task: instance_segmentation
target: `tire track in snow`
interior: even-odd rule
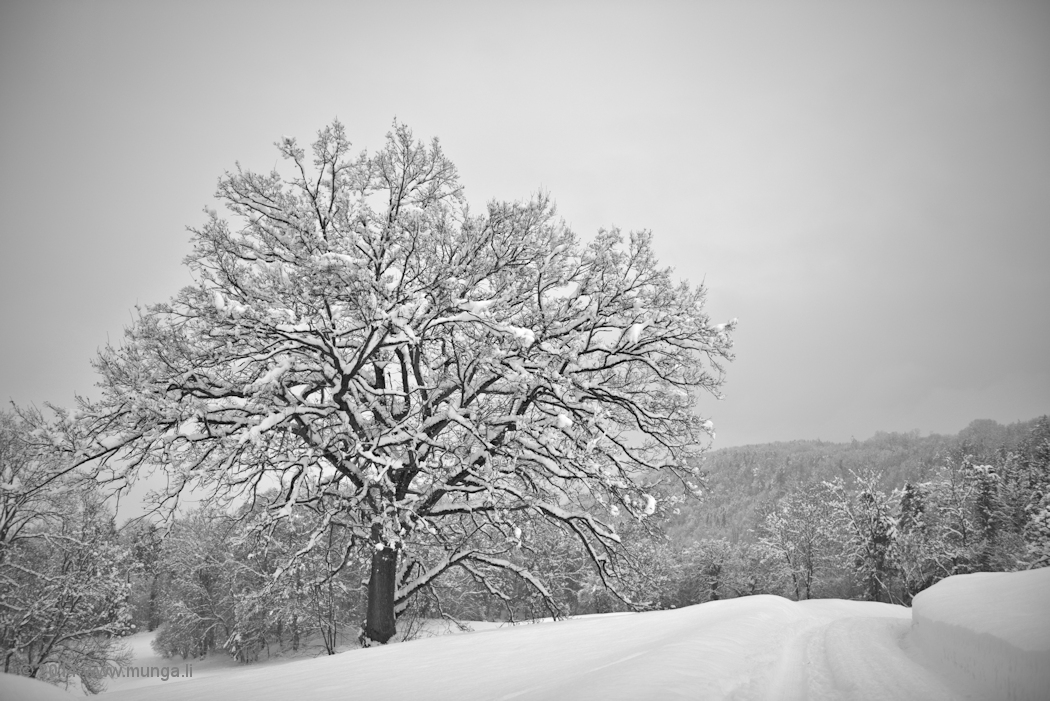
[[[819,602],[812,602],[815,616],[812,624],[800,628],[786,646],[771,677],[765,700],[772,701],[828,700],[834,701],[960,701],[961,697],[954,693],[936,673],[921,664],[906,651],[906,637],[911,626],[910,618],[899,616],[848,617],[822,620]]]

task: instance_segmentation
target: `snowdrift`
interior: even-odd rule
[[[958,575],[945,579],[916,596],[913,602],[912,639],[932,667],[949,679],[957,689],[976,698],[993,700],[1044,701],[1050,699],[1050,567],[1022,572]]]

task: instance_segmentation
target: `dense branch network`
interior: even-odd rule
[[[108,348],[96,360],[104,395],[100,402],[82,402],[78,430],[68,449],[117,484],[130,481],[143,469],[163,469],[169,485],[158,497],[170,506],[188,489],[202,488],[219,500],[272,498],[262,511],[271,524],[301,507],[325,511],[324,528],[342,527],[370,548],[400,553],[397,606],[448,568],[458,566],[479,577],[493,569],[512,572],[543,589],[512,555],[528,519],[550,520],[576,536],[605,579],[619,545],[617,514],[643,518],[657,510],[652,485],[670,477],[695,490],[690,462],[712,429],[693,409],[699,389],[718,395],[734,323],[713,325],[703,311],[704,290],[671,282],[669,270],[658,268],[648,233],[601,232],[585,246],[560,222],[545,195],[520,203],[491,203],[481,215],[469,211],[454,168],[435,141],[425,146],[397,123],[378,155],[352,155],[341,124],[322,130],[309,158],[292,138],[277,143],[293,175],[227,172],[217,190],[237,227],[211,212],[204,227],[193,230],[194,249],[187,261],[197,283],[140,314],[120,347]]]

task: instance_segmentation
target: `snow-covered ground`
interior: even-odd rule
[[[915,609],[874,603],[831,600],[792,602],[776,596],[755,596],[660,612],[598,616],[433,638],[327,656],[238,667],[194,662],[194,677],[131,687],[126,679],[113,682],[101,701],[235,701],[419,699],[458,701],[521,699],[632,699],[884,699],[889,700],[1050,699],[1044,676],[1050,665],[1050,568],[1030,572],[952,577],[917,597]],[[135,664],[171,664],[175,661],[141,657]],[[4,682],[0,682],[0,698],[22,698],[3,694]]]

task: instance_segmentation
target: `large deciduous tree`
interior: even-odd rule
[[[603,231],[585,245],[557,218],[551,201],[542,195],[517,203],[492,202],[479,214],[466,206],[455,168],[435,141],[425,146],[397,123],[379,153],[354,155],[339,122],[322,130],[309,155],[289,137],[276,144],[287,165],[286,174],[237,171],[220,178],[217,195],[234,217],[229,223],[213,211],[203,227],[192,230],[194,250],[186,261],[196,281],[167,303],[142,310],[119,347],[106,348],[96,362],[104,395],[96,402],[82,401],[75,452],[118,482],[152,466],[166,471],[168,486],[158,497],[170,505],[189,489],[200,489],[220,500],[273,498],[262,511],[271,523],[304,506],[325,514],[302,551],[310,550],[333,527],[350,530],[371,559],[365,638],[385,643],[410,598],[450,568],[460,567],[497,594],[506,573],[519,577],[555,606],[546,586],[514,557],[527,522],[545,519],[575,537],[608,585],[615,580],[620,541],[616,519],[647,517],[660,508],[652,494],[657,482],[673,480],[692,490],[690,460],[707,441],[712,424],[693,411],[699,389],[718,395],[734,322],[714,325],[704,312],[704,289],[673,281],[653,256],[650,234]]]

